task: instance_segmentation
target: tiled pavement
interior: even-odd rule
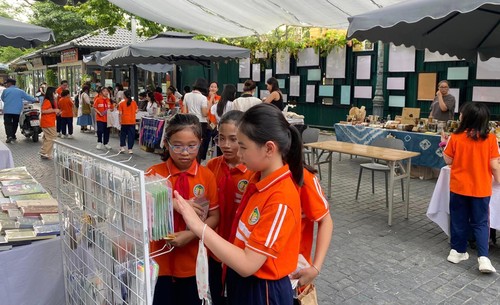
[[[399,184],[396,184],[394,212],[392,228],[387,225],[387,210],[385,206],[384,180],[381,175],[376,182],[376,192],[372,196],[369,175],[364,176],[358,202],[354,200],[359,167],[359,163],[367,161],[362,158],[350,159],[344,156],[341,161],[335,156],[330,204],[335,226],[332,243],[320,277],[316,281],[320,304],[500,304],[500,278],[498,274],[484,275],[479,273],[475,251],[468,251],[472,254],[469,260],[456,265],[447,262],[446,257],[449,251],[448,238],[425,214],[436,180],[412,179],[410,193],[410,217],[406,221],[400,195]],[[52,161],[42,161],[37,154],[41,144],[25,140],[18,130],[18,141],[8,145],[12,152],[16,166],[27,166],[30,172],[50,191],[55,194],[54,167]],[[79,127],[75,125],[75,138],[60,140],[91,152],[100,153],[95,149],[96,137],[92,134],[83,134],[79,132]],[[159,156],[141,151],[136,144],[132,159],[128,164],[144,169],[160,161]],[[500,270],[500,249],[492,248],[489,254],[494,266]],[[110,143],[115,153],[118,148],[118,138],[116,134],[111,137]],[[0,117],[0,140],[5,141],[3,122]],[[323,166],[323,186],[326,190],[326,166]],[[125,160],[130,156],[121,155],[112,159]],[[332,139],[332,135],[321,135],[321,140]]]

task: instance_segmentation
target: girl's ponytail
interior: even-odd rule
[[[303,183],[303,147],[302,138],[298,130],[293,125],[289,125],[289,128],[291,136],[291,142],[290,149],[286,155],[285,159],[288,164],[294,180],[301,187]]]

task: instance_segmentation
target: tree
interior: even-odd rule
[[[9,46],[5,46],[7,47],[0,47],[0,63],[7,63],[23,55],[28,54],[34,51],[34,49],[21,49]]]
[[[53,30],[56,39],[56,43],[62,43],[87,34],[99,28],[98,26],[87,22],[88,18],[68,8],[69,7],[60,6],[48,1],[42,2],[34,2],[31,7],[33,14],[30,19],[31,23],[37,25],[49,28]]]

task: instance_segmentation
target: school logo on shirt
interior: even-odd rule
[[[251,225],[255,225],[258,221],[260,217],[260,213],[257,207],[256,206],[250,215],[248,222]]]
[[[203,185],[202,184],[198,184],[194,186],[193,191],[194,196],[198,198],[204,196],[205,193],[205,189]]]
[[[237,185],[239,191],[242,193],[244,192],[249,182],[247,181],[249,180],[240,180]]]

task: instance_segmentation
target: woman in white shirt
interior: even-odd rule
[[[258,98],[254,96],[254,91],[255,93],[256,86],[255,82],[251,80],[246,80],[248,81],[245,81],[243,90],[244,92],[241,96],[233,101],[232,106],[233,104],[233,109],[231,110],[237,110],[245,112],[246,111],[253,106],[262,103],[262,101]]]
[[[146,110],[150,116],[156,116],[158,113],[158,105],[154,97],[154,93],[152,92],[148,92],[147,97],[147,103]]]
[[[237,91],[235,86],[231,84],[227,84],[224,88],[221,97],[220,101],[216,104],[212,105],[211,112],[211,113],[215,115],[218,124],[218,121],[219,123],[221,117],[227,112],[233,110],[233,102],[235,99],[236,95],[236,91]]]

